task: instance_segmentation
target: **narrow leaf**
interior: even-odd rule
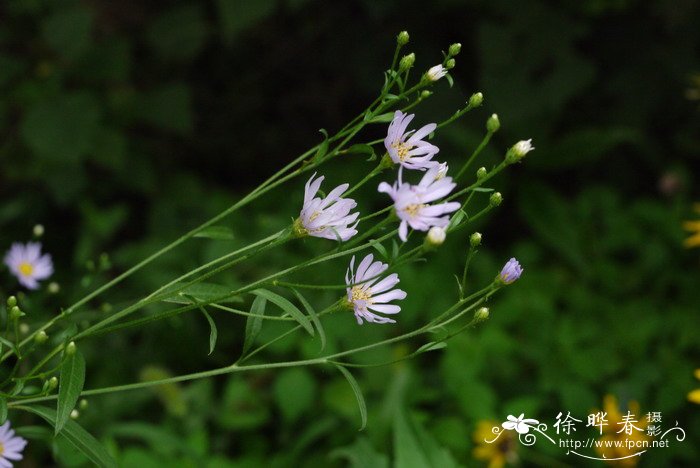
[[[218,335],[218,331],[215,322],[208,312],[201,306],[201,310],[208,322],[210,327],[209,351],[209,355],[213,354],[216,344]]]
[[[210,226],[196,233],[193,237],[202,238],[206,238],[218,240],[233,240],[234,236],[233,232],[230,228],[223,226]]]
[[[59,384],[59,391],[57,403],[57,416],[55,426],[55,433],[58,434],[69,419],[71,411],[73,410],[82,391],[85,377],[85,361],[80,351],[76,350],[73,354],[66,357],[61,365]]]
[[[252,291],[252,294],[264,297],[269,301],[275,304],[297,321],[311,336],[314,336],[314,330],[309,320],[296,306],[286,299],[270,291],[263,289],[259,289]]]
[[[5,423],[7,419],[8,410],[7,401],[5,398],[0,398],[0,425]]]
[[[413,355],[416,355],[431,351],[433,351],[445,348],[447,345],[444,341],[442,342],[430,342],[423,345],[414,352]]]
[[[262,327],[263,317],[257,317],[265,314],[266,299],[261,296],[256,296],[251,307],[250,313],[258,316],[254,317],[248,317],[246,324],[244,343],[243,348],[243,355],[245,355],[252,346]]]
[[[390,112],[382,114],[381,114],[371,118],[370,122],[375,123],[382,123],[391,122],[393,118],[394,114],[394,112]]]
[[[344,376],[347,380],[351,387],[354,393],[357,400],[358,405],[362,422],[359,430],[362,431],[366,427],[367,421],[367,413],[366,404],[363,395],[359,386],[357,382],[350,372],[344,367],[338,364],[333,364]]]
[[[205,304],[215,301],[218,303],[242,302],[242,298],[236,296],[230,297],[225,297],[232,292],[231,288],[222,285],[211,283],[201,282],[193,284],[163,300],[165,302],[180,304],[191,304],[195,303],[192,299]],[[178,289],[182,287],[182,283],[177,283],[171,286],[172,289]]]
[[[472,189],[471,190],[471,191],[476,192],[481,192],[485,193],[492,192],[496,189],[493,188],[481,187],[476,187]]]
[[[326,336],[320,320],[315,310],[302,294],[297,291],[298,290],[291,288],[292,292],[294,293],[308,313],[317,330],[318,331],[321,343],[321,347],[320,352],[324,351],[326,344]]]
[[[380,254],[385,260],[389,260],[390,258],[386,249],[381,243],[374,239],[369,240],[369,242],[372,247],[377,250]]]
[[[77,449],[85,455],[96,465],[100,467],[116,468],[117,464],[100,442],[73,420],[68,420],[63,430],[61,435]],[[24,410],[36,414],[54,426],[56,425],[56,420],[57,416],[55,411],[49,408],[41,406],[16,406],[13,408]]]
[[[314,161],[318,161],[325,156],[328,150],[329,146],[329,137],[327,132],[324,128],[319,130],[324,136],[324,140],[319,146],[318,150],[313,158]]]

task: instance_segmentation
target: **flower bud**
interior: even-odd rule
[[[499,206],[502,202],[503,198],[500,192],[496,192],[491,195],[489,200],[489,204],[491,207],[495,207]]]
[[[425,79],[431,82],[435,82],[443,77],[447,74],[447,69],[441,65],[435,65],[428,70],[425,75]]]
[[[433,92],[429,90],[423,90],[420,95],[421,100],[422,99],[425,99],[429,97],[433,94]]]
[[[487,121],[486,126],[488,132],[490,133],[494,133],[498,131],[500,127],[500,122],[498,117],[495,113],[491,115]]]
[[[65,353],[68,356],[74,355],[77,350],[77,347],[75,343],[72,341],[66,346]]]
[[[9,296],[7,300],[7,305],[10,309],[11,308],[17,305],[17,300],[15,296]]]
[[[10,310],[10,318],[13,320],[18,320],[23,314],[21,310],[18,306],[13,306]]]
[[[409,33],[406,31],[401,31],[397,36],[397,43],[399,46],[403,46],[407,44],[409,42],[410,38]]]
[[[47,287],[49,293],[54,294],[58,293],[60,290],[60,285],[56,282],[50,282]]]
[[[470,245],[473,247],[477,247],[481,244],[482,236],[479,232],[474,232],[470,237]]]
[[[415,61],[415,54],[413,53],[409,53],[411,54],[406,55],[400,60],[399,65],[399,72],[401,73],[406,71],[410,69],[413,65]]]
[[[448,59],[445,63],[445,68],[449,70],[450,69],[454,68],[456,64],[456,61],[453,59]]]
[[[395,163],[393,161],[388,153],[385,153],[381,160],[380,161],[380,169],[384,170],[393,167]]]
[[[78,410],[77,409],[73,409],[70,414],[70,418],[74,420],[76,420],[79,418],[80,414]]]
[[[469,107],[472,108],[476,108],[482,105],[483,101],[483,95],[480,91],[476,93],[472,94],[468,102]]]
[[[21,335],[25,335],[29,332],[30,328],[28,324],[24,323],[20,323],[22,324],[19,324],[19,332]]]
[[[522,159],[526,154],[535,149],[531,143],[531,139],[527,140],[522,140],[518,142],[514,145],[507,151],[505,159],[508,164],[512,164]]]
[[[524,270],[523,269],[515,258],[511,258],[504,266],[501,271],[498,278],[503,284],[510,284],[519,279],[521,275]]]
[[[488,319],[490,314],[489,309],[486,307],[481,307],[475,312],[474,317],[475,321],[478,322],[482,322]]]
[[[445,229],[440,227],[435,226],[430,229],[426,237],[425,244],[426,247],[431,247],[433,248],[438,247],[444,243],[446,237],[446,233]]]
[[[81,399],[79,403],[79,407],[81,410],[85,410],[87,409],[89,404],[87,399]]]
[[[459,54],[461,50],[461,43],[455,43],[451,45],[450,46],[448,50],[449,56],[455,56]]]
[[[48,389],[51,390],[55,389],[58,385],[58,378],[54,376],[55,377],[50,377],[52,378],[48,380]]]
[[[39,237],[41,237],[44,233],[44,226],[40,224],[38,224],[33,227],[33,235],[38,238]]]
[[[488,172],[486,168],[485,167],[481,167],[477,170],[476,174],[477,180],[481,180],[482,179],[488,175]]]
[[[48,335],[47,335],[44,330],[40,331],[34,336],[34,340],[36,344],[41,344],[47,341],[48,339]]]

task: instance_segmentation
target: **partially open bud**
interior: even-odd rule
[[[493,133],[497,132],[499,130],[500,126],[500,122],[498,117],[495,113],[491,115],[487,121],[486,126],[488,132]]]
[[[459,43],[455,43],[449,46],[448,52],[450,56],[455,56],[459,54],[461,50],[461,44]]]
[[[401,31],[397,36],[397,43],[400,47],[405,45],[409,42],[410,38],[409,33],[406,31]]]
[[[447,69],[441,65],[435,65],[429,69],[426,73],[425,78],[429,81],[434,82],[445,76],[447,73]]]
[[[475,312],[474,317],[475,321],[478,322],[482,322],[488,319],[490,314],[489,309],[486,307],[481,307]]]
[[[401,73],[406,71],[410,69],[413,65],[415,61],[415,54],[413,53],[409,53],[411,54],[406,55],[400,60],[399,65],[399,72]]]
[[[434,248],[438,247],[444,243],[446,237],[446,233],[445,229],[440,227],[434,226],[429,230],[425,240],[425,246],[429,248]]]
[[[495,192],[490,196],[489,200],[489,204],[492,208],[493,207],[499,206],[502,202],[503,198],[500,192]]]
[[[471,108],[475,108],[481,106],[483,102],[483,95],[480,91],[476,93],[472,94],[468,102],[469,107]]]
[[[531,143],[531,139],[527,140],[522,140],[518,142],[514,145],[507,151],[505,159],[508,164],[512,164],[522,159],[526,154],[535,149]]]
[[[72,341],[66,346],[65,353],[68,356],[74,355],[77,350],[77,347],[75,343]]]
[[[34,340],[36,344],[41,344],[47,341],[48,339],[48,335],[47,335],[44,330],[40,331],[35,335]]]
[[[511,258],[504,266],[501,271],[498,278],[502,283],[506,284],[510,284],[517,280],[522,275],[523,269],[515,258]]]
[[[481,244],[482,236],[479,232],[474,232],[470,237],[470,245],[473,247],[477,247]]]
[[[488,175],[488,172],[486,168],[485,167],[481,167],[477,170],[476,174],[477,180],[481,180],[482,179]]]

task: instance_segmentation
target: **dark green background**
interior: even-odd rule
[[[688,433],[685,442],[644,454],[640,466],[692,466],[699,460],[700,408],[686,401],[687,392],[700,385],[691,374],[700,365],[698,299],[699,251],[683,250],[681,220],[692,219],[700,154],[700,110],[686,95],[693,73],[700,73],[700,5],[695,1],[350,1],[132,1],[6,0],[0,8],[0,248],[29,238],[36,222],[47,227],[43,242],[55,261],[59,295],[32,294],[22,299],[30,325],[38,324],[109,278],[233,203],[279,167],[320,140],[319,128],[335,131],[376,97],[399,30],[409,30],[418,71],[434,65],[451,42],[462,42],[452,89],[443,81],[416,114],[419,124],[448,118],[475,90],[485,93],[484,106],[436,135],[440,158],[457,168],[482,137],[485,118],[497,111],[503,126],[477,164],[491,166],[516,140],[532,138],[537,149],[491,184],[505,196],[500,209],[472,229],[482,231],[485,243],[473,264],[472,285],[488,283],[509,257],[516,256],[526,269],[522,279],[491,301],[491,320],[451,341],[446,349],[399,364],[355,373],[369,403],[369,426],[362,434],[353,395],[346,381],[332,369],[295,369],[216,378],[170,388],[91,398],[79,421],[111,447],[123,466],[352,466],[473,464],[471,434],[478,420],[525,414],[551,424],[560,410],[584,417],[610,393],[624,403],[637,399],[643,411],[662,411],[666,428],[677,421]],[[207,358],[209,327],[199,313],[84,342],[90,388],[212,368],[233,362],[240,352],[244,321],[215,313],[220,339],[215,354]],[[235,241],[194,240],[114,290],[76,319],[80,327],[191,268],[284,226],[299,213],[302,181],[297,180],[228,219]],[[328,321],[329,349],[344,349],[414,328],[450,305],[456,292],[452,275],[461,269],[469,233],[461,232],[426,262],[401,268],[402,286],[409,294],[396,326],[356,325],[352,316],[334,316]],[[236,285],[300,261],[331,245],[312,238],[223,275],[218,281]],[[80,465],[82,458],[49,439],[29,441],[26,466],[45,466],[53,452],[64,465]],[[330,184],[358,180],[374,166],[356,156],[323,167]],[[274,347],[265,357],[269,362],[317,355],[317,344],[301,336]],[[540,443],[519,453],[525,464],[586,464]],[[306,281],[340,282],[346,265],[342,262],[315,270]],[[366,362],[380,362],[406,354],[423,340],[362,356]],[[388,201],[368,187],[358,196],[361,207],[382,208]],[[18,290],[6,269],[0,290],[6,295]],[[320,309],[336,298],[330,294],[309,295]],[[112,262],[106,270],[91,269],[105,251]],[[373,127],[361,135],[368,140],[381,137],[385,127]],[[13,425],[39,423],[22,414]]]

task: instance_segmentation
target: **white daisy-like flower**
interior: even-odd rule
[[[444,66],[440,65],[435,65],[426,72],[426,76],[428,80],[433,82],[438,80],[445,76],[449,72]]]
[[[386,193],[393,199],[395,211],[401,222],[399,228],[399,236],[402,241],[407,241],[408,226],[416,230],[427,231],[434,226],[445,228],[449,223],[449,216],[444,216],[459,209],[461,203],[455,202],[448,202],[430,205],[430,203],[448,195],[456,186],[451,177],[438,177],[440,170],[440,165],[433,165],[426,173],[417,185],[413,185],[396,181],[393,186],[383,181],[378,187],[378,191]]]
[[[434,164],[431,160],[433,156],[439,152],[439,148],[423,139],[435,130],[438,126],[434,123],[428,124],[416,131],[406,131],[409,124],[415,116],[415,114],[406,114],[397,110],[394,115],[393,119],[389,126],[387,136],[384,141],[385,147],[393,162],[409,169],[425,170]]]
[[[345,183],[335,188],[324,198],[315,197],[325,176],[321,176],[314,180],[315,172],[305,185],[305,192],[303,206],[299,217],[294,224],[295,233],[300,236],[306,235],[336,240],[346,241],[357,233],[356,229],[359,212],[350,214],[351,210],[357,206],[354,200],[347,198],[341,198],[342,194],[349,188],[349,184]]]
[[[389,266],[379,261],[373,261],[373,254],[368,254],[360,263],[355,271],[354,267],[355,255],[351,260],[345,277],[348,305],[353,308],[358,324],[362,325],[363,321],[377,323],[395,323],[395,320],[375,314],[374,312],[385,314],[396,314],[400,312],[400,306],[387,303],[393,300],[403,300],[407,293],[399,289],[390,290],[400,282],[398,276],[395,272],[380,280],[381,275]]]
[[[524,418],[524,413],[516,417],[512,415],[507,415],[507,421],[502,423],[502,427],[507,430],[516,430],[520,434],[527,434],[532,426],[536,427],[539,423],[539,421],[535,419],[530,419]]]
[[[10,460],[15,461],[20,461],[23,457],[22,452],[27,444],[27,441],[23,438],[15,435],[15,431],[11,429],[11,425],[8,419],[0,428],[0,467],[5,468],[12,468],[13,464]]]
[[[38,281],[45,279],[51,276],[54,270],[52,260],[49,254],[41,255],[42,243],[34,242],[28,242],[27,244],[13,243],[10,249],[3,260],[10,270],[17,278],[21,284],[29,289],[37,289],[39,285]]]

